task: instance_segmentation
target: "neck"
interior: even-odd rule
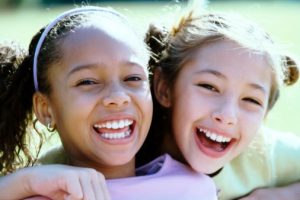
[[[125,164],[121,165],[112,165],[112,166],[100,164],[101,163],[95,163],[89,162],[85,160],[84,161],[74,160],[70,160],[70,164],[73,166],[81,167],[92,168],[103,174],[106,179],[113,179],[129,177],[135,176],[135,158],[132,159],[132,160]]]

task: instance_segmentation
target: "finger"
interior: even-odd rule
[[[244,197],[242,198],[238,199],[240,200],[256,200],[254,198],[250,197]]]
[[[92,172],[91,174],[90,169],[86,170],[85,171],[85,172],[81,174],[80,181],[83,192],[83,199],[86,200],[96,200],[96,198],[93,190],[92,181]]]
[[[96,178],[97,177],[96,181],[94,185],[95,189],[94,189],[96,196],[97,200],[101,199],[105,200],[109,200],[111,199],[110,196],[107,186],[105,178],[101,173],[97,173],[97,174]]]
[[[95,179],[92,180],[92,188],[95,195],[95,199],[98,200],[106,200],[104,197],[103,193],[101,187],[100,189],[101,185],[100,186],[99,181],[97,175],[96,175]]]
[[[83,197],[83,193],[80,181],[79,173],[67,173],[65,177],[61,180],[59,184],[60,184],[62,189],[69,195],[67,195],[65,196],[69,198],[67,199],[82,199]]]
[[[73,197],[69,194],[67,194],[64,196],[64,200],[74,200],[74,198],[71,198]]]

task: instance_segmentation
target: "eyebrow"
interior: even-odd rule
[[[85,69],[95,69],[100,65],[102,64],[86,64],[84,65],[80,65],[75,67],[67,73],[67,77],[68,77],[77,72]]]
[[[100,66],[105,66],[101,63],[94,63],[92,64],[88,64],[75,66],[73,69],[68,72],[67,77],[68,77],[73,74],[79,71],[87,69],[93,70],[98,68]],[[123,64],[121,65],[125,67],[131,67],[129,66],[136,67],[144,68],[140,63],[136,62],[133,62],[129,61]]]
[[[197,71],[196,74],[210,74],[214,75],[223,79],[228,79],[225,75],[218,71],[210,69],[202,69],[204,70]],[[253,88],[261,91],[264,93],[267,93],[266,89],[261,85],[256,83],[249,83],[248,85]]]
[[[249,86],[253,88],[261,91],[265,94],[267,93],[266,89],[262,86],[258,84],[254,83],[250,83]]]
[[[195,73],[196,74],[211,74],[224,79],[227,79],[225,75],[218,71],[210,69],[202,69],[204,70],[200,70]]]

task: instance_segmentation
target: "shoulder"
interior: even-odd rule
[[[151,164],[155,164],[158,160],[163,160],[163,163],[161,163],[161,166],[159,171],[157,171],[156,176],[162,180],[165,180],[166,182],[171,181],[175,183],[176,182],[180,184],[186,184],[191,186],[191,189],[202,188],[203,193],[210,194],[216,194],[216,187],[212,179],[208,176],[202,173],[197,172],[188,166],[174,159],[169,155],[165,154],[157,159]]]
[[[202,173],[198,173],[193,170],[189,167],[182,163],[174,159],[169,155],[167,154],[163,154],[165,155],[162,155],[145,165],[140,167],[136,170],[138,175],[153,175],[166,176],[173,175],[180,176],[184,175],[185,176],[187,175],[195,177],[208,177]]]
[[[223,170],[217,175],[214,178],[217,185],[221,190],[222,199],[232,199],[246,194],[255,188],[262,187],[278,186],[287,184],[296,181],[300,179],[300,163],[299,159],[300,151],[300,138],[296,134],[282,131],[278,131],[264,127],[245,151],[232,161],[224,166]],[[229,186],[228,181],[232,182]]]
[[[59,145],[52,148],[47,151],[42,155],[41,156],[38,160],[39,163],[42,164],[68,164],[68,160],[62,145]]]
[[[274,184],[278,186],[284,185],[300,180],[300,162],[299,158],[300,154],[300,136],[298,132],[298,134],[284,131],[277,131],[269,129],[264,129],[265,136],[265,140],[270,142],[267,143],[271,148],[269,152],[268,159],[272,168],[272,172]]]
[[[272,167],[276,164],[283,164],[282,160],[286,162],[291,161],[295,163],[299,163],[298,158],[300,154],[300,135],[293,133],[284,131],[280,131],[272,129],[265,127],[263,127],[260,131],[246,150],[236,159],[230,164],[235,165],[239,165],[243,162],[247,162],[250,158],[252,164],[256,164],[258,162],[266,166]]]

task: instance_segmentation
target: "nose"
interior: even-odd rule
[[[212,118],[214,122],[220,123],[224,125],[228,125],[231,126],[236,124],[237,122],[237,107],[236,109],[237,104],[231,100],[227,100],[227,101],[221,103],[219,107],[217,107],[212,114]]]
[[[128,105],[130,101],[130,97],[127,92],[126,89],[119,84],[117,83],[110,83],[107,89],[107,93],[103,98],[103,105],[107,107],[121,108],[123,106]]]

